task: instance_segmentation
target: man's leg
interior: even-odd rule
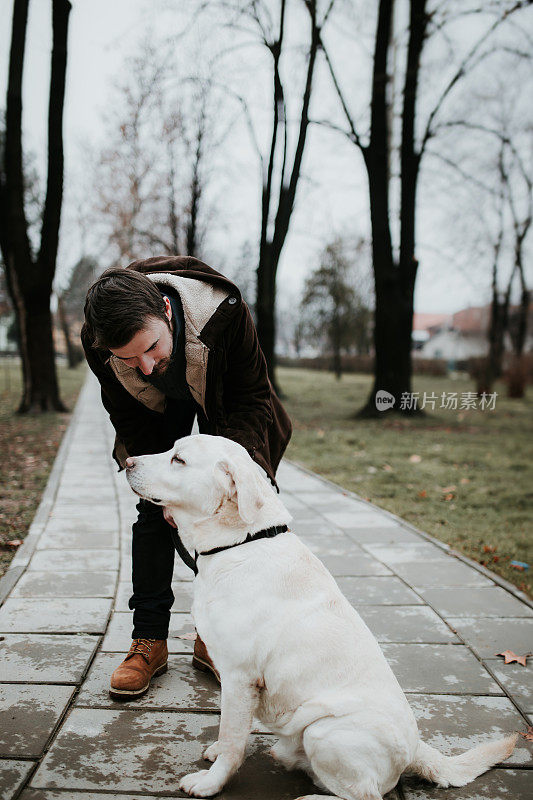
[[[133,619],[134,628],[131,638],[167,639],[170,613],[174,598],[171,586],[174,561],[174,548],[171,526],[164,520],[162,508],[142,499],[137,505],[138,517],[132,528],[132,572],[133,594],[129,601],[129,608],[134,610]]]
[[[171,526],[164,520],[163,509],[142,499],[137,505],[138,517],[132,528],[133,593],[128,606],[134,610],[134,625],[131,648],[124,661],[112,674],[110,693],[115,700],[129,700],[140,696],[147,691],[152,677],[166,671],[168,657],[167,642],[170,611],[174,598],[171,587],[174,559],[174,549]]]

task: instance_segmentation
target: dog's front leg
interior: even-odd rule
[[[221,698],[221,717],[218,741],[208,748],[210,758],[217,757],[210,770],[204,770],[184,776],[178,787],[194,797],[209,797],[220,791],[232,775],[236,772],[243,762],[247,740],[252,727],[254,713],[258,700],[258,689],[256,683],[251,683],[249,677],[221,674],[222,687]]]

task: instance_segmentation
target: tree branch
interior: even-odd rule
[[[445,101],[455,86],[472,66],[472,62],[480,49],[500,25],[513,13],[529,4],[529,0],[519,0],[513,6],[505,11],[489,28],[480,38],[469,51],[461,62],[457,70],[445,87],[429,115],[428,120],[422,138],[419,154],[422,155],[428,140],[434,134],[433,127],[433,122]],[[482,54],[475,65],[476,66],[485,58],[487,54]]]

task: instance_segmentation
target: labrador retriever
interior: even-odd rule
[[[197,554],[198,573],[194,581],[193,618],[221,677],[221,717],[218,740],[205,749],[204,758],[215,763],[208,769],[184,776],[178,787],[193,797],[209,797],[219,792],[242,763],[254,716],[280,738],[270,753],[288,769],[303,768],[327,795],[309,795],[298,800],[378,800],[395,786],[405,770],[443,786],[463,786],[512,753],[517,735],[484,744],[449,758],[421,740],[411,708],[373,635],[342,593],[323,564],[287,526],[291,517],[262,471],[241,445],[219,436],[195,435],[179,439],[170,452],[127,459],[127,478],[132,489],[142,497],[166,508],[175,520],[186,548]]]

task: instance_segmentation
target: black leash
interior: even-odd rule
[[[281,525],[279,526],[274,526],[264,529],[252,534],[247,534],[246,538],[241,542],[225,546],[216,547],[207,551],[195,552],[195,561],[196,563],[199,556],[206,556],[242,545],[254,541],[264,538],[272,538],[281,533],[288,531],[288,525]]]
[[[177,529],[171,527],[171,534],[176,551],[184,563],[193,571],[196,576],[198,570],[196,562],[196,558],[193,558],[189,552],[185,547],[178,533]]]

